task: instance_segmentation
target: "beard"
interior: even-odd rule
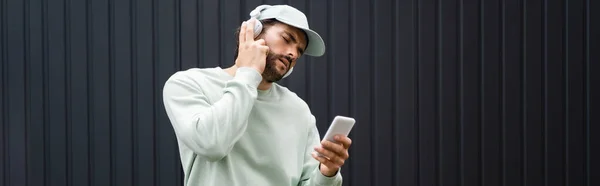
[[[262,76],[264,80],[270,83],[276,82],[282,79],[286,72],[287,73],[290,69],[290,67],[292,59],[288,56],[277,54],[270,52],[269,53],[266,58],[266,62],[264,72],[263,70]],[[284,61],[284,65],[286,66],[286,71],[280,74],[276,65],[278,59],[283,59],[281,60],[287,59],[289,63],[285,63]]]

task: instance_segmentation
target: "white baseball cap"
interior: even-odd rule
[[[307,35],[308,39],[308,44],[304,52],[305,55],[314,56],[322,56],[325,52],[325,45],[323,40],[319,34],[309,28],[308,21],[304,13],[295,8],[288,5],[261,5],[252,10],[249,16],[256,18],[257,20],[274,19],[294,27],[304,30]]]

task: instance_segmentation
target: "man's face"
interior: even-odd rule
[[[269,26],[261,37],[265,40],[266,44],[270,49],[269,53],[267,56],[265,68],[262,77],[268,82],[275,82],[281,80],[285,74],[289,71],[291,67],[295,66],[297,59],[302,55],[307,43],[304,32],[301,30],[283,23],[276,23],[273,25]]]

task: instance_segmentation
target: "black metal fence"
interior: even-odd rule
[[[343,169],[344,185],[363,186],[406,185],[463,185],[467,186],[522,185],[600,185],[599,168],[599,105],[599,2],[588,0],[561,1],[557,0],[378,0],[322,0],[254,1],[140,0],[0,0],[0,121],[0,184],[13,186],[70,185],[183,185],[176,140],[161,101],[162,84],[174,71],[196,67],[230,66],[233,61],[235,29],[254,7],[262,3],[288,3],[306,12],[312,27],[322,34],[328,47],[326,55],[319,58],[303,57],[293,75],[281,82],[307,101],[316,117],[322,136],[335,114],[355,117],[358,122],[352,133],[351,157]]]

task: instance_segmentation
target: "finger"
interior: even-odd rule
[[[335,158],[328,160],[339,167],[343,166],[345,162],[345,159],[343,159],[339,157]]]
[[[319,153],[323,155],[327,159],[335,164],[339,165],[337,166],[342,166],[345,162],[345,161],[348,157],[347,151],[340,154],[327,150],[322,148],[316,147],[315,150]]]
[[[329,151],[336,153],[336,155],[341,156],[345,158],[345,154],[346,150],[341,144],[339,144],[329,141],[324,141],[321,143],[323,148]]]
[[[240,32],[238,38],[239,36],[239,41],[240,43],[244,43],[246,41],[245,36],[246,31],[247,23],[248,22],[244,21],[241,26],[240,28]]]
[[[254,41],[254,28],[256,19],[252,18],[251,20],[247,22],[245,37],[246,37],[245,40],[248,41]]]
[[[267,46],[259,46],[259,48],[260,48],[262,52],[264,52],[265,55],[268,55],[270,48]]]
[[[335,141],[341,143],[345,149],[349,149],[350,145],[351,147],[352,141],[352,140],[346,136],[338,135],[334,137]]]
[[[316,146],[318,147],[314,147],[314,150],[324,156],[328,159],[330,160],[336,158],[337,158],[338,155],[335,153],[329,150],[323,149],[325,148],[320,147]]]
[[[326,165],[327,167],[327,164],[331,164],[327,158],[317,155],[319,154],[315,152],[312,152],[311,154],[313,158],[320,162],[321,163]]]
[[[336,165],[341,167],[345,162],[345,159],[337,155],[332,152],[324,150],[320,151],[316,151],[322,155],[320,156],[319,155],[319,154],[316,155],[323,158]]]
[[[256,43],[260,45],[264,45],[262,46],[266,45],[266,41],[265,40],[261,38],[261,39],[256,40]]]
[[[314,152],[312,153],[311,154],[313,158],[314,158],[322,164],[326,166],[331,169],[337,169],[342,167],[334,163],[323,157],[317,156],[319,155],[315,152]]]

